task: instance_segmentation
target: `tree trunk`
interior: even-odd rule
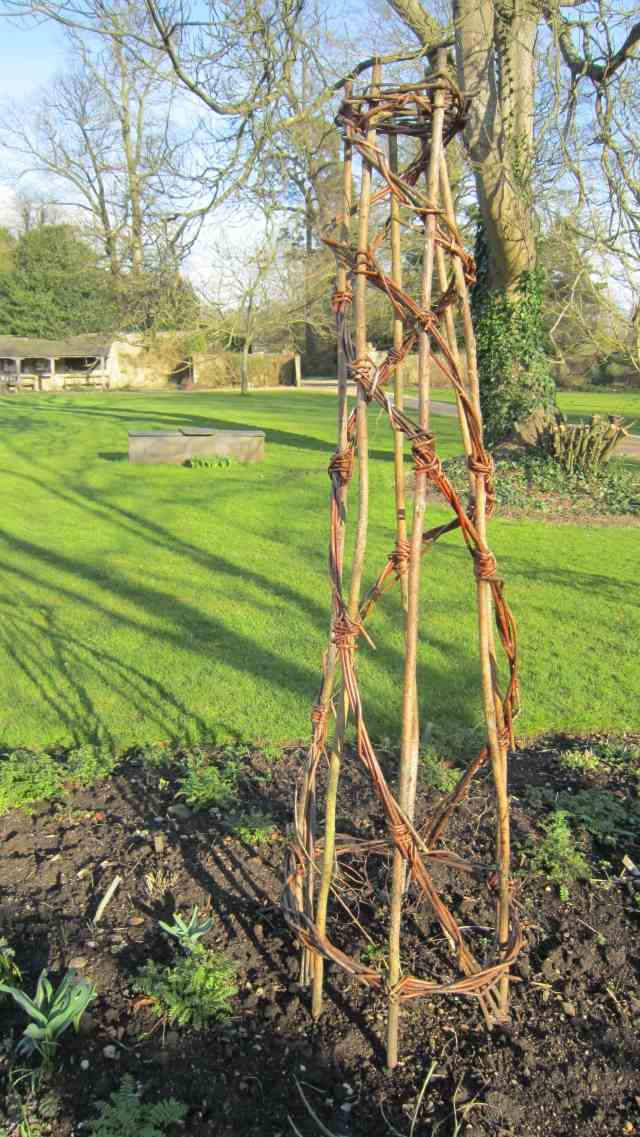
[[[464,140],[474,172],[481,223],[478,284],[474,292],[474,318],[477,331],[481,397],[487,441],[494,444],[541,407],[548,408],[554,403],[554,388],[545,354],[541,318],[541,284],[537,271],[531,188],[531,169],[535,88],[535,41],[540,15],[532,0],[453,0],[456,64],[459,84],[471,101]],[[434,42],[437,37],[432,20],[415,0],[390,0],[391,5],[424,43]]]
[[[135,130],[132,122],[130,88],[128,64],[122,43],[116,40],[114,44],[114,58],[118,68],[120,83],[120,99],[118,111],[120,122],[120,128],[126,167],[126,182],[130,208],[130,223],[129,240],[131,267],[134,275],[139,275],[143,268],[143,233],[144,227],[143,216],[139,145],[140,141],[141,108],[139,105]]]
[[[249,366],[248,362],[249,358],[251,345],[249,339],[245,337],[241,359],[241,394],[246,395],[250,392],[249,378]]]

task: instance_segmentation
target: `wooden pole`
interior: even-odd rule
[[[353,558],[349,602],[349,614],[355,620],[358,615],[367,539],[369,499],[369,479],[367,402],[363,391],[359,387],[357,399],[357,426],[356,430],[359,484],[359,509]],[[354,322],[356,361],[363,361],[367,354],[367,322],[366,307],[367,279],[365,271],[368,259],[370,204],[372,177],[372,165],[363,157],[358,218],[358,235],[355,284],[354,291]],[[372,69],[371,90],[376,93],[380,80],[380,64],[375,62]],[[375,145],[376,131],[374,126],[367,131],[367,143]]]
[[[316,925],[324,935],[326,929],[327,912],[333,874],[335,850],[335,816],[346,720],[346,698],[342,694],[338,700],[335,738],[330,754],[326,806],[322,871],[316,911]],[[337,429],[338,451],[344,451],[347,445],[348,408],[347,404],[348,366],[341,329],[341,320],[338,316],[337,370],[338,388]],[[348,243],[352,202],[352,144],[347,134],[344,144],[342,200],[341,238],[344,243]],[[343,568],[347,497],[347,485],[340,487],[338,502],[338,529],[336,547],[336,572],[341,582]],[[322,1012],[324,976],[324,958],[316,954],[313,965],[312,1016],[316,1020]],[[336,646],[331,637],[321,701],[327,709],[333,691],[337,666]],[[347,289],[347,269],[344,259],[338,259],[336,277],[336,292],[345,294]],[[352,86],[350,82],[345,86],[345,98],[350,97]],[[337,615],[337,608],[334,597],[332,628]]]
[[[408,579],[408,593],[402,723],[402,740],[398,802],[405,815],[412,821],[414,816],[418,766],[417,657],[421,558],[426,506],[427,478],[425,472],[417,472],[416,477]],[[389,980],[390,992],[387,1035],[387,1066],[391,1069],[397,1065],[398,1055],[400,1006],[393,992],[401,977],[400,938],[402,902],[405,885],[405,866],[401,854],[396,850],[394,854],[392,880],[389,941]],[[435,205],[438,195],[438,180],[442,148],[442,137],[444,118],[444,93],[435,90],[427,181],[427,199]],[[434,273],[436,217],[433,212],[426,215],[421,294],[422,308],[430,309]],[[421,430],[427,431],[429,421],[430,357],[431,346],[428,333],[422,332],[419,342],[419,421]],[[436,71],[444,66],[443,53],[439,51]]]
[[[496,683],[497,669],[491,588],[488,579],[477,579],[477,606],[483,701],[487,728],[487,736],[496,796],[497,812],[496,856],[498,868],[497,934],[501,952],[506,950],[509,934],[509,900],[510,832],[507,774],[507,745],[505,740],[502,707]],[[481,422],[480,396],[475,343],[469,294],[462,267],[455,257],[456,286],[458,290],[466,354],[468,388],[478,417]],[[486,551],[486,489],[483,475],[475,474],[475,494],[476,522],[481,550]],[[450,224],[455,225],[453,202],[446,164],[441,162],[440,179],[445,214]],[[509,978],[506,973],[500,980],[498,990],[500,1015],[505,1019],[508,1013],[509,991]]]
[[[396,544],[399,549],[406,541],[407,537],[403,449],[404,451],[404,434],[397,428],[394,432],[394,467],[396,518]],[[396,196],[392,193],[390,215],[391,266],[391,278],[399,288],[402,284],[400,206]],[[403,375],[402,364],[395,368],[394,383],[394,403],[401,412],[404,406]],[[397,174],[399,169],[398,156],[398,140],[396,135],[390,134],[388,139],[389,151],[389,165],[392,173]],[[393,325],[393,347],[397,350],[402,348],[404,332],[403,318],[394,312]],[[400,579],[400,586],[403,610],[407,610],[407,576],[405,572]]]

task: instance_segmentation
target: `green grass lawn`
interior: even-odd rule
[[[328,479],[325,473],[335,431],[333,399],[303,392],[273,392],[242,397],[228,394],[80,394],[65,396],[18,395],[0,400],[0,466],[2,477],[2,546],[0,744],[33,747],[101,740],[121,748],[144,741],[204,737],[282,741],[306,737],[328,625],[329,592],[326,577]],[[521,629],[525,708],[519,732],[639,726],[637,645],[640,632],[636,529],[577,527],[504,520],[492,522],[491,537]],[[425,718],[448,737],[481,724],[471,564],[458,535],[444,539],[424,564],[425,613],[419,678]],[[212,470],[127,465],[127,430],[190,425],[263,427],[267,433],[267,458],[264,464]],[[359,653],[364,695],[373,735],[397,738],[403,640],[396,592],[386,597],[369,626],[377,651],[363,645]],[[393,544],[392,471],[387,423],[376,413],[371,421],[373,499],[368,579],[380,568]],[[457,452],[455,419],[433,420],[444,457]],[[429,514],[434,523],[447,515],[434,507]]]
[[[579,391],[575,392],[560,390],[557,394],[558,407],[571,419],[586,417],[595,414],[619,414],[637,422],[633,433],[640,433],[640,390],[616,391],[594,389],[587,391]],[[452,388],[434,388],[432,394],[433,400],[452,403],[456,400]]]

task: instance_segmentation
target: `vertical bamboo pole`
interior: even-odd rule
[[[499,882],[497,912],[497,932],[500,948],[503,953],[507,945],[509,932],[509,897],[510,831],[507,780],[507,747],[503,735],[504,725],[502,711],[495,681],[497,671],[491,590],[488,580],[477,579],[477,602],[483,700],[497,807],[496,857],[498,865]],[[467,362],[467,381],[472,400],[480,422],[481,414],[475,340],[469,295],[462,267],[456,257],[456,283],[459,295]],[[486,550],[486,489],[483,475],[476,474],[475,481],[476,524],[481,544]],[[440,175],[445,213],[449,222],[454,223],[453,202],[446,164],[442,161]],[[499,1013],[505,1018],[508,1012],[509,990],[509,978],[505,974],[499,984]]]
[[[404,448],[404,434],[397,428],[394,432],[394,466],[396,517],[396,544],[398,548],[406,541],[407,535],[403,452]],[[400,207],[397,197],[392,192],[390,208],[391,275],[393,281],[398,287],[402,287]],[[403,376],[402,365],[398,365],[395,370],[394,379],[394,403],[398,410],[402,411],[404,406]],[[404,332],[404,324],[401,316],[394,312],[393,325],[393,347],[397,350],[402,348]],[[396,134],[390,134],[388,139],[389,151],[389,165],[392,173],[398,174],[398,140]],[[400,578],[400,586],[403,610],[407,609],[407,576],[405,572]]]
[[[363,391],[359,389],[357,397],[357,443],[359,486],[359,511],[352,565],[349,605],[349,614],[355,620],[358,615],[368,529],[369,482],[367,401]],[[367,348],[367,327],[366,308],[367,278],[365,272],[368,258],[370,206],[372,175],[372,165],[363,157],[358,218],[358,235],[354,297],[354,324],[356,360],[365,360]],[[380,80],[380,64],[375,62],[372,69],[371,88],[373,95],[377,92]],[[375,125],[367,131],[367,142],[374,146],[376,141]]]
[[[403,812],[412,820],[414,813],[418,764],[417,656],[418,636],[420,575],[423,533],[426,507],[427,481],[425,472],[417,472],[416,477],[409,571],[402,723],[402,741],[398,801]],[[387,1066],[391,1069],[397,1065],[400,1009],[393,993],[401,975],[400,954],[401,910],[405,883],[404,859],[396,849],[393,862],[389,942],[389,985],[392,993],[389,1002],[387,1038]],[[434,105],[427,180],[427,199],[435,205],[438,195],[438,185],[444,117],[444,96],[441,90],[434,92]],[[422,308],[430,309],[434,273],[436,216],[429,212],[426,216],[421,295]],[[419,422],[422,430],[428,429],[429,405],[430,340],[425,331],[419,338]],[[436,71],[440,70],[443,62],[439,51]]]
[[[335,739],[330,754],[326,805],[322,871],[316,911],[316,924],[321,933],[325,934],[328,905],[333,873],[335,850],[335,824],[337,797],[344,737],[346,714],[345,698],[342,694],[338,701]],[[340,321],[338,317],[337,369],[338,387],[337,432],[339,452],[345,451],[347,444],[347,430],[348,410],[347,402],[348,366]],[[352,145],[348,133],[344,142],[341,231],[340,238],[345,243],[349,240],[352,200]],[[336,547],[336,571],[341,583],[343,567],[346,519],[347,489],[345,484],[339,491],[338,510],[338,529]],[[317,1019],[322,1012],[324,972],[324,958],[317,954],[314,959],[312,997],[312,1018]],[[328,703],[333,689],[337,664],[337,650],[333,640],[330,644],[326,679],[323,688],[323,698]],[[345,260],[338,258],[336,275],[336,292],[345,294],[347,286],[347,270]],[[349,81],[345,86],[345,99],[351,95],[352,85]],[[334,598],[332,625],[337,615],[337,605]]]
[[[452,307],[448,306],[445,311],[445,327],[450,350],[458,373],[462,376],[460,355]],[[436,258],[439,286],[444,293],[448,283],[446,260],[443,247],[439,243],[436,248]],[[459,424],[465,453],[468,457],[471,453],[471,444],[467,422],[460,399],[456,397]]]

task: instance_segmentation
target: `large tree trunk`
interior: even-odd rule
[[[500,6],[491,0],[453,0],[456,35],[456,62],[460,86],[471,100],[465,136],[466,149],[474,170],[479,206],[488,252],[488,284],[491,289],[514,291],[522,273],[535,268],[535,245],[532,225],[529,171],[531,162],[534,100],[534,48],[538,20],[524,0],[501,0]]]
[[[550,407],[554,400],[554,387],[545,355],[541,319],[540,281],[537,274],[531,186],[535,84],[535,42],[540,15],[533,0],[453,0],[456,62],[459,83],[471,100],[464,140],[474,172],[481,223],[479,250],[479,281],[474,294],[474,314],[478,343],[481,395],[487,440],[494,444],[541,409]],[[440,38],[433,20],[416,0],[389,0],[393,7],[424,44]]]

